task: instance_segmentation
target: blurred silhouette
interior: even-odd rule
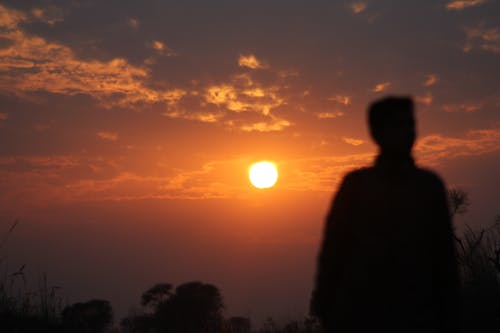
[[[387,97],[372,104],[367,112],[371,136],[379,147],[379,153],[373,166],[354,171],[346,175],[334,199],[326,221],[323,240],[319,255],[315,285],[311,302],[311,314],[318,317],[327,332],[448,332],[457,331],[459,326],[459,281],[450,214],[447,204],[447,194],[442,181],[436,174],[416,167],[412,158],[411,151],[416,137],[413,101],[405,97]]]

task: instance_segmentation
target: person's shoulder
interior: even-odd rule
[[[421,182],[428,185],[432,185],[437,187],[444,188],[444,182],[440,176],[434,171],[426,168],[416,168],[416,171],[418,179]]]
[[[361,167],[356,169],[355,169],[348,172],[345,176],[345,178],[354,178],[361,177],[369,173],[370,173],[373,168],[374,167]]]
[[[349,171],[344,177],[344,182],[350,183],[359,181],[367,177],[370,177],[373,173],[374,168],[372,167],[362,167]]]

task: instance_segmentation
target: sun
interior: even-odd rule
[[[260,189],[270,188],[270,187],[274,186],[278,178],[278,172],[276,167],[273,163],[266,161],[263,161],[252,164],[249,169],[249,179],[253,186]]]

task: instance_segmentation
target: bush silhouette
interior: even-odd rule
[[[95,299],[84,303],[76,303],[65,308],[62,312],[62,325],[66,331],[86,333],[96,333],[103,332],[111,326],[113,315],[111,306],[108,301]]]

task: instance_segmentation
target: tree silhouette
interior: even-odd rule
[[[462,269],[462,277],[463,281],[462,292],[463,332],[497,332],[500,325],[500,282],[496,262],[496,253],[500,252],[499,241],[498,224],[491,227],[475,230],[468,226],[460,240],[459,245],[461,249],[459,257]]]
[[[457,255],[461,270],[462,289],[462,332],[497,332],[500,325],[500,282],[499,278],[500,268],[500,218],[497,218],[492,226],[474,229],[466,223],[460,236],[455,236],[457,247]],[[449,189],[450,214],[454,217],[465,214],[470,206],[469,194],[461,189]]]
[[[228,319],[227,322],[228,329],[230,333],[249,333],[251,330],[251,323],[250,319],[245,317],[233,316]]]
[[[142,333],[151,332],[154,328],[154,318],[152,314],[148,314],[140,312],[130,313],[129,315],[122,319],[120,323],[122,328],[122,332],[129,333]]]
[[[136,313],[128,316],[121,321],[122,328],[127,332],[133,333],[146,332],[174,332],[197,333],[206,333],[219,332],[223,329],[224,321],[222,313],[224,306],[222,297],[217,287],[213,285],[200,282],[189,282],[179,285],[172,293],[172,285],[167,283],[158,283],[143,293],[141,299],[141,303],[146,311],[141,313]]]
[[[95,299],[84,303],[76,303],[65,308],[62,312],[62,323],[65,330],[69,332],[96,333],[103,332],[112,324],[113,313],[112,315],[112,307],[108,301]]]
[[[275,320],[271,317],[267,317],[265,321],[260,332],[263,333],[276,333],[280,330],[278,325]]]
[[[152,287],[142,294],[141,300],[141,304],[145,307],[151,309],[152,311],[156,311],[159,304],[166,300],[172,296],[172,292],[173,286],[167,283],[158,283]]]
[[[465,214],[468,210],[470,203],[469,194],[465,190],[458,188],[452,188],[448,190],[448,196],[450,209],[450,213],[453,217],[457,215],[461,215]]]
[[[206,333],[219,331],[223,324],[223,320],[222,311],[224,308],[223,300],[218,288],[213,285],[199,282],[188,282],[177,287],[174,294],[170,298],[159,304],[156,316],[160,327],[167,330],[170,329],[174,332],[198,333],[202,332]]]

